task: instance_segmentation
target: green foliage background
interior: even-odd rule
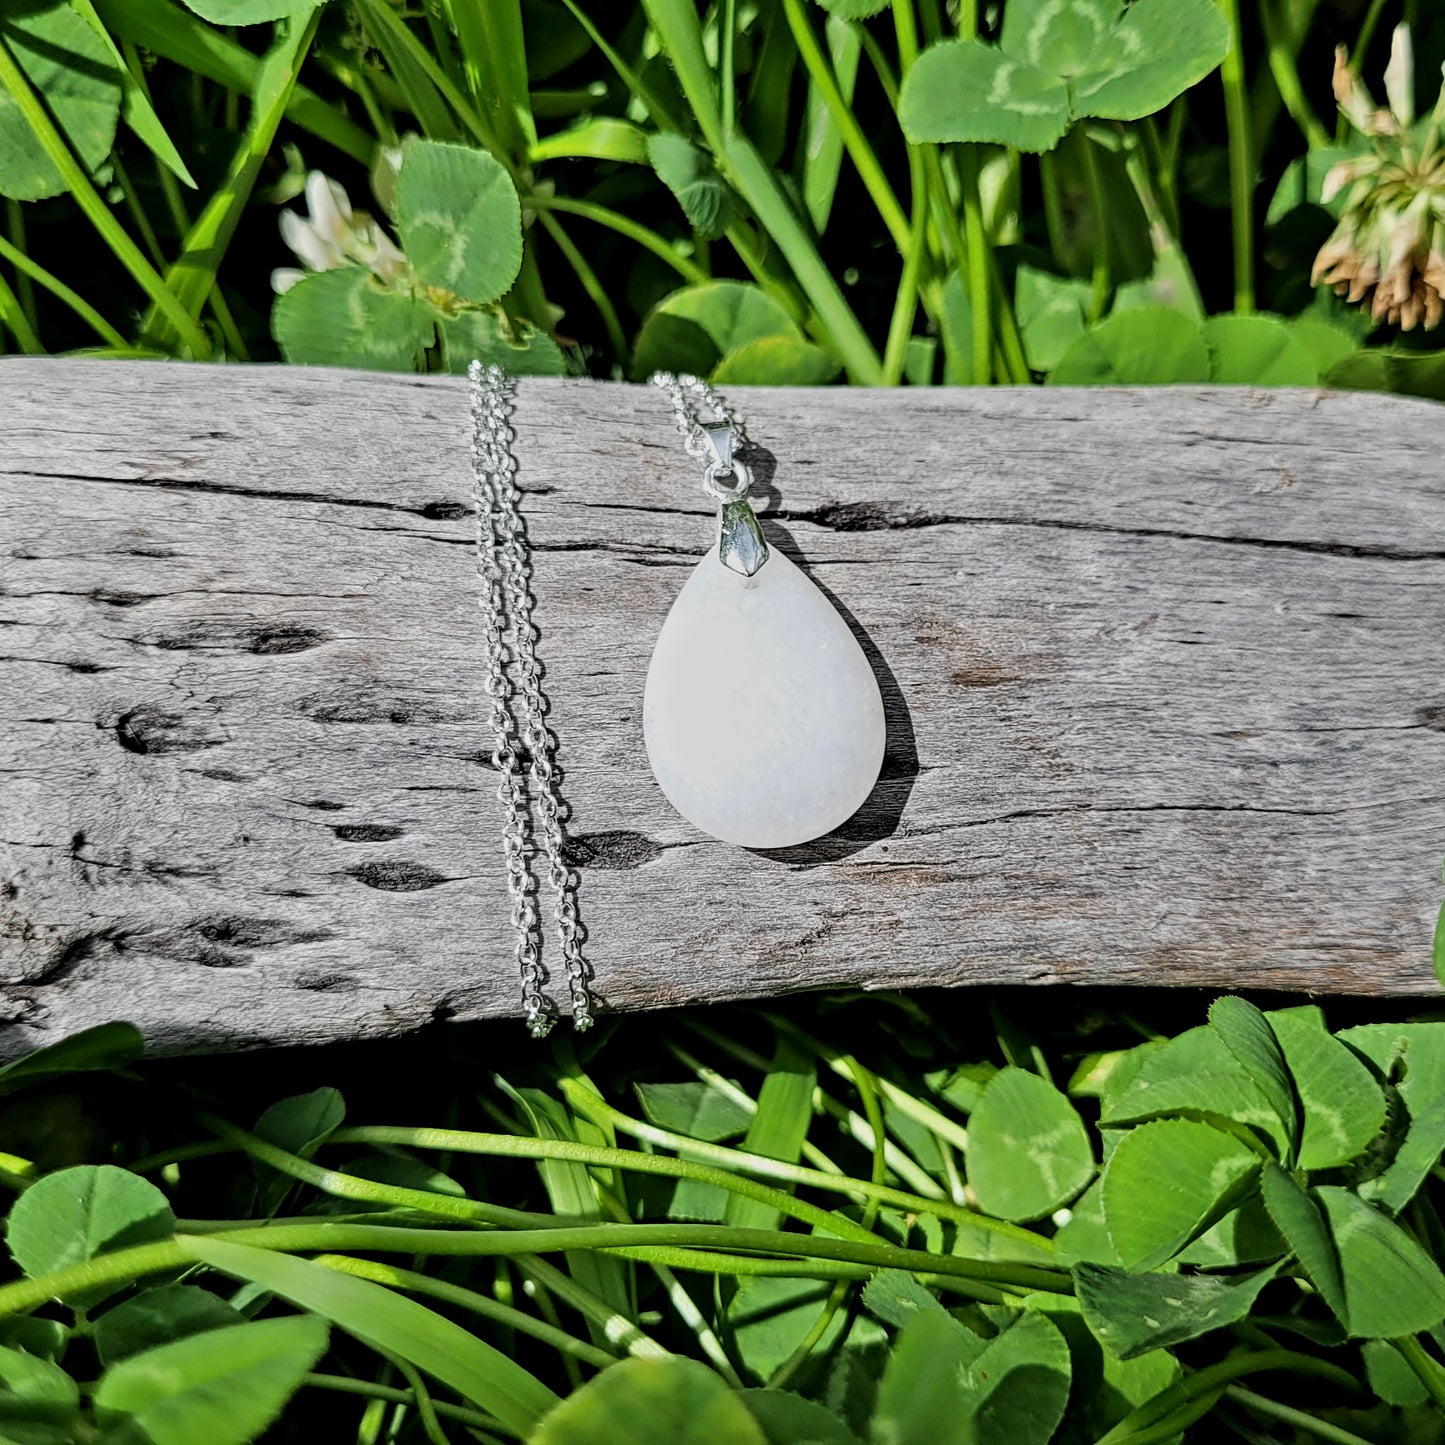
[[[135,1030],[115,1024],[0,1069],[0,1181],[11,1194],[0,1296],[0,1438],[21,1444],[524,1440],[540,1445],[1131,1445],[1180,1440],[1435,1442],[1445,1439],[1445,1022],[1400,1006],[1226,998],[988,993],[818,996],[773,1007],[608,1021],[584,1042],[532,1047],[512,1027],[440,1028],[415,1040],[248,1058],[141,1063]],[[457,370],[476,354],[524,371],[638,377],[671,366],[732,383],[1329,383],[1443,394],[1439,340],[1376,326],[1309,281],[1342,202],[1321,199],[1325,170],[1363,144],[1335,122],[1328,76],[1336,44],[1366,78],[1383,69],[1393,23],[1411,20],[1425,116],[1445,45],[1439,9],[1385,0],[1014,0],[982,6],[925,0],[647,0],[635,7],[548,0],[11,0],[0,9],[0,337],[9,351]],[[276,227],[285,205],[325,259],[277,296],[270,274],[293,260]]]
[[[1370,148],[1335,117],[1329,78],[1336,44],[1377,91],[1395,21],[1413,23],[1419,115],[1435,102],[1445,23],[1436,7],[1387,0],[1087,0],[960,4],[955,0],[657,0],[588,9],[583,0],[330,0],[11,0],[0,26],[0,333],[11,350],[313,362],[393,369],[459,370],[477,353],[524,371],[641,377],[654,367],[688,368],[732,382],[976,384],[990,382],[1336,384],[1443,394],[1445,362],[1428,332],[1398,335],[1310,285],[1311,262],[1346,201],[1320,193],[1329,165]],[[331,176],[408,256],[404,275],[378,279],[354,251],[275,301],[270,272],[292,260],[275,229],[277,205],[293,203],[309,170]],[[465,243],[472,262],[451,274],[442,258]]]
[[[540,1048],[510,1026],[439,1026],[411,1040],[208,1060],[136,1063],[142,1040],[124,1023],[93,1030],[0,1070],[0,1182],[15,1196],[6,1226],[11,1282],[0,1284],[0,1435],[21,1442],[169,1442],[526,1440],[534,1445],[1046,1445],[1125,1445],[1178,1440],[1429,1442],[1445,1438],[1445,1235],[1439,1216],[1445,1122],[1445,1024],[1430,1016],[1399,1022],[1391,1005],[1338,1001],[1334,1032],[1318,1006],[1218,998],[1203,1019],[1198,995],[1118,992],[995,990],[982,1009],[977,994],[828,995],[763,1010],[717,1009],[603,1022],[598,1033]]]

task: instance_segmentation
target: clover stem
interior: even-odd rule
[[[1228,139],[1234,269],[1234,304],[1236,313],[1247,314],[1254,310],[1253,216],[1253,185],[1254,169],[1248,100],[1243,62],[1241,27],[1238,0],[1219,0],[1230,31],[1230,48],[1221,65],[1221,77],[1224,93]]]

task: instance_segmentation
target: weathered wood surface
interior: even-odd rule
[[[647,387],[526,381],[516,415],[542,634],[598,992],[616,1010],[828,986],[1108,981],[1424,994],[1445,836],[1445,412],[1416,400],[1314,393],[826,390],[738,393],[763,459],[770,531],[852,615],[877,666],[890,714],[888,762],[872,801],[841,835],[778,856],[744,853],[701,837],[673,813],[650,778],[639,713],[648,653],[671,600],[712,535],[712,514],[659,395]],[[476,628],[463,383],[307,370],[11,360],[0,365],[0,616],[4,869],[0,1050],[12,1052],[109,1017],[132,1017],[162,1052],[401,1032],[432,1020],[517,1012]]]

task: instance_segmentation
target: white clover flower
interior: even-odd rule
[[[287,209],[280,212],[279,223],[282,238],[305,268],[279,268],[272,272],[272,288],[282,295],[308,272],[321,272],[356,263],[367,267],[384,285],[395,286],[409,276],[410,269],[404,254],[371,216],[353,210],[344,187],[319,171],[310,171],[305,182],[306,216]]]
[[[1378,107],[1348,67],[1343,46],[1336,54],[1334,86],[1340,110],[1371,148],[1338,163],[1326,175],[1321,192],[1325,204],[1344,194],[1341,220],[1316,257],[1311,278],[1314,285],[1327,285],[1378,320],[1409,330],[1422,323],[1429,330],[1445,319],[1445,146],[1441,143],[1445,118],[1445,86],[1431,116],[1415,121],[1413,47],[1407,25],[1395,30],[1385,79],[1388,107]]]

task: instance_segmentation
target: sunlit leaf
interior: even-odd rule
[[[1002,32],[997,47],[974,40],[944,41],[928,47],[906,77],[899,109],[901,123],[910,140],[997,142],[1036,152],[1050,151],[1074,121],[1089,116],[1126,121],[1157,112],[1215,68],[1228,52],[1228,27],[1210,0],[1137,0],[1126,8],[1106,0],[1074,0],[1067,5],[1048,0],[1012,0],[1004,8]]]
[[[1083,1313],[1096,1337],[1112,1354],[1127,1360],[1156,1349],[1171,1346],[1237,1322],[1249,1313],[1260,1291],[1278,1272],[1277,1264],[1243,1276],[1184,1275],[1161,1273],[1134,1273],[1085,1262],[1072,1267],[1076,1289]]]
[[[1010,0],[1004,9],[999,45],[1004,52],[1060,76],[1077,77],[1094,70],[1119,14],[1118,0],[1072,0],[1064,5],[1055,0]]]
[[[707,377],[725,355],[759,338],[782,335],[801,340],[800,332],[785,310],[757,286],[738,281],[716,281],[680,289],[663,300],[645,321],[634,348],[634,376],[642,380],[658,369],[690,372]]]
[[[1260,1157],[1239,1140],[1207,1124],[1183,1119],[1164,1119],[1142,1124],[1124,1136],[1108,1161],[1103,1178],[1103,1210],[1108,1233],[1127,1269],[1150,1270],[1167,1261],[1212,1223],[1233,1208],[1256,1184]]]
[[[315,9],[322,0],[183,0],[184,4],[203,19],[220,26],[246,25],[267,22],[305,13]]]
[[[1099,1178],[1072,1204],[1067,1221],[1062,1224],[1055,1235],[1056,1262],[1065,1268],[1081,1260],[1115,1266],[1120,1265],[1120,1258],[1106,1227],[1103,1210],[1103,1181]]]
[[[175,4],[135,4],[133,0],[91,0],[102,21],[116,39],[128,41],[150,53],[245,96],[255,92],[262,60],[237,40]],[[300,84],[293,91],[285,111],[289,120],[364,166],[370,164],[375,147],[375,137],[344,115],[338,107]]]
[[[1299,1107],[1291,1074],[1283,1052],[1268,1019],[1258,1008],[1238,996],[1227,995],[1215,1000],[1209,1011],[1210,1024],[1245,1073],[1264,1097],[1281,1123],[1292,1147],[1297,1140]]]
[[[1320,317],[1306,315],[1293,318],[1289,324],[1292,335],[1310,355],[1319,374],[1323,375],[1353,354],[1358,344],[1356,338],[1342,327]]]
[[[1337,1186],[1321,1186],[1315,1192],[1327,1218],[1340,1261],[1347,1328],[1351,1338],[1391,1338],[1429,1329],[1445,1320],[1445,1278],[1436,1264],[1411,1236],[1379,1210],[1348,1189]]]
[[[1205,1026],[1184,1031],[1172,1039],[1131,1050],[1113,1071],[1102,1104],[1100,1122],[1109,1127],[1160,1117],[1216,1114],[1252,1127],[1280,1150],[1286,1145],[1283,1124],[1213,1029]]]
[[[945,363],[945,383],[949,385],[968,385],[974,381],[973,352],[973,309],[967,283],[960,270],[955,267],[945,278],[940,297],[940,324]]]
[[[731,191],[706,155],[683,136],[672,133],[659,133],[647,137],[646,154],[658,176],[675,196],[690,225],[705,237],[714,238],[723,234],[733,219],[736,207]]]
[[[1071,344],[1047,379],[1051,385],[1163,385],[1207,382],[1210,377],[1210,354],[1199,327],[1187,317],[1164,307],[1139,307],[1116,313]]]
[[[327,1348],[328,1330],[325,1321],[309,1314],[246,1323],[193,1335],[132,1356],[106,1371],[94,1396],[97,1417],[117,1445],[247,1445],[267,1428]]]
[[[801,191],[804,207],[817,234],[824,234],[833,211],[845,147],[841,129],[829,106],[822,86],[810,77],[801,143],[802,159]],[[845,104],[852,106],[862,51],[860,28],[835,11],[825,22],[824,37],[833,75]],[[787,117],[784,109],[779,125],[776,121],[771,128],[778,133],[776,144],[781,145]],[[772,98],[770,103],[787,105],[786,89],[780,98]],[[797,54],[792,47],[777,47],[789,58]],[[853,0],[853,3],[872,3],[872,0]],[[759,97],[765,105],[771,98]],[[778,157],[770,157],[776,165]]]
[[[1065,133],[1070,121],[1068,84],[1061,78],[1024,61],[1009,57],[997,48],[970,41],[946,41],[930,46],[911,67],[902,92],[898,116],[907,136],[914,141],[970,141],[1003,144],[1034,152],[1050,151]]]
[[[247,128],[232,155],[224,179],[212,193],[199,216],[185,234],[180,253],[165,273],[166,286],[189,316],[198,317],[213,287],[245,208],[264,167],[319,24],[319,15],[291,23],[263,58],[256,75]],[[181,337],[171,318],[153,304],[143,322],[142,339],[169,350],[181,344]]]
[[[1380,1399],[1391,1405],[1409,1407],[1424,1404],[1429,1397],[1426,1387],[1410,1364],[1391,1341],[1381,1340],[1365,1340],[1360,1348],[1369,1387]]]
[[[1090,283],[1071,277],[1061,277],[1031,266],[1019,265],[1016,275],[1015,311],[1029,367],[1036,371],[1048,371],[1056,365],[1070,345],[1086,330],[1085,313],[1091,294]]]
[[[719,385],[810,386],[822,385],[836,378],[841,368],[838,362],[818,346],[791,336],[766,336],[750,341],[725,355],[714,369],[710,380]]]
[[[1212,370],[1211,379],[1218,384],[1241,384],[1263,386],[1313,386],[1319,377],[1311,351],[1291,328],[1277,318],[1261,315],[1238,316],[1224,315],[1209,318],[1203,324],[1203,335],[1211,354]]]
[[[129,128],[166,167],[187,185],[194,188],[196,184],[181,156],[156,113],[143,88],[132,75],[122,53],[105,27],[91,0],[70,0],[74,8],[94,30],[110,54],[123,88],[121,117]]]
[[[121,80],[107,44],[73,8],[58,2],[4,8],[0,13],[0,39],[47,109],[52,120],[88,171],[100,166],[112,149],[121,102]],[[19,200],[34,200],[61,194],[67,187],[9,91],[0,86],[0,194]]]
[[[529,157],[536,164],[556,159],[587,158],[636,163],[647,163],[650,139],[638,126],[615,117],[590,117],[533,143],[529,146]]]
[[[865,1308],[886,1323],[900,1328],[920,1310],[939,1310],[943,1308],[937,1298],[911,1275],[899,1270],[885,1269],[878,1272],[869,1280],[862,1293],[862,1302]]]
[[[467,308],[438,320],[438,330],[444,350],[445,369],[454,373],[464,373],[471,360],[480,359],[484,365],[497,364],[514,376],[560,376],[568,373],[567,359],[558,343],[544,331],[525,322],[509,320],[498,307],[485,308]]]
[[[353,265],[304,277],[277,299],[272,315],[272,332],[285,358],[292,363],[339,366],[382,371],[420,371],[425,353],[435,340],[436,312],[424,303],[381,285],[366,268]]]
[[[1042,1077],[1020,1068],[1008,1067],[993,1076],[969,1120],[967,1160],[971,1186],[983,1211],[1011,1221],[1033,1220],[1052,1212],[1079,1192],[1094,1174],[1093,1152],[1082,1120],[1069,1100]]]
[[[1342,1324],[1347,1325],[1345,1294],[1339,1256],[1325,1218],[1314,1200],[1289,1174],[1272,1162],[1266,1162],[1261,1179],[1263,1202],[1276,1226],[1320,1295]]]
[[[1393,1211],[1401,1210],[1411,1200],[1445,1149],[1445,1023],[1428,1023],[1363,1025],[1337,1034],[1338,1041],[1374,1064],[1383,1076],[1397,1076],[1396,1091],[1405,1111],[1404,1136],[1383,1172],[1361,1183],[1359,1193]]]
[[[143,1043],[140,1031],[128,1022],[112,1022],[86,1029],[16,1059],[0,1068],[0,1094],[11,1093],[32,1083],[74,1073],[120,1068],[141,1056]]]
[[[1285,1010],[1273,1011],[1267,1016],[1281,1045],[1302,1102],[1303,1128],[1297,1163],[1302,1169],[1311,1170],[1339,1167],[1360,1157],[1382,1128],[1387,1114],[1383,1091],[1359,1058],[1327,1031],[1315,1010]]]
[[[1208,1269],[1240,1267],[1277,1259],[1287,1252],[1287,1247],[1259,1196],[1255,1194],[1245,1199],[1187,1245],[1177,1256],[1177,1263]]]
[[[1075,81],[1074,102],[1077,114],[1117,120],[1134,120],[1166,108],[1176,97],[1211,73],[1222,61],[1229,50],[1229,29],[1218,6],[1207,0],[1133,0],[1102,47],[1108,58],[1106,64]]]
[[[611,1366],[556,1406],[528,1437],[528,1445],[770,1445],[762,1427],[737,1394],[723,1380],[700,1363],[677,1356],[664,1358],[633,1358]]]
[[[402,247],[421,283],[442,289],[476,305],[491,302],[503,294],[516,278],[521,261],[521,219],[517,192],[504,167],[488,153],[462,146],[432,142],[419,142],[407,147],[396,184],[397,225]]]
[[[112,1165],[81,1165],[47,1175],[26,1189],[12,1207],[7,1226],[7,1242],[12,1255],[25,1274],[36,1277],[92,1258],[103,1252],[167,1237],[173,1232],[175,1220],[165,1195],[142,1177]]]
[[[758,1094],[758,1108],[750,1123],[741,1146],[748,1152],[790,1163],[797,1163],[813,1119],[813,1097],[817,1082],[815,1064],[811,1056],[785,1041],[781,1043]],[[730,1193],[725,1214],[726,1222],[735,1227],[777,1229],[781,1220],[780,1212],[770,1204]]]
[[[753,1114],[730,1096],[700,1081],[688,1081],[681,1083],[638,1083],[636,1090],[646,1116],[655,1125],[668,1131],[708,1142],[716,1142],[745,1133]]]
[[[538,1168],[552,1208],[560,1216],[591,1217],[606,1213],[598,1192],[606,1177],[596,1177],[584,1164],[560,1159],[539,1161]],[[504,1090],[520,1106],[527,1129],[538,1138],[609,1143],[610,1139],[587,1138],[583,1131],[594,1127],[574,1115],[565,1104],[543,1089],[525,1086],[515,1087],[499,1079]],[[607,1302],[623,1318],[634,1318],[635,1304],[627,1266],[621,1260],[590,1251],[575,1251],[566,1256],[568,1268],[579,1284]],[[594,1339],[600,1344],[606,1340],[605,1329],[594,1321],[588,1322]]]

